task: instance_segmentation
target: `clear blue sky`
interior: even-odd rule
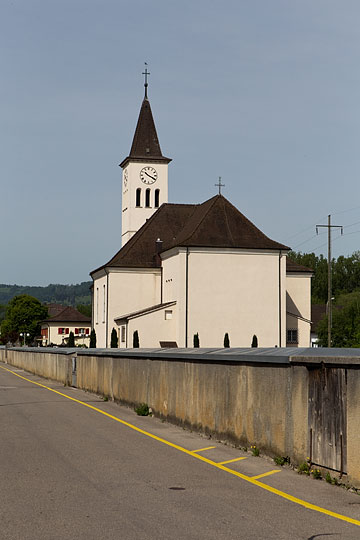
[[[143,61],[149,63],[149,96],[163,153],[174,160],[169,167],[169,201],[199,203],[214,195],[219,175],[226,185],[222,193],[267,235],[298,250],[326,253],[326,233],[314,238],[316,223],[326,223],[328,213],[333,214],[333,223],[345,225],[344,236],[334,240],[333,255],[348,255],[360,248],[360,108],[360,4],[359,0],[238,0],[234,1],[188,0],[0,0],[1,211],[1,250],[0,283],[19,284],[77,283],[89,279],[89,272],[109,260],[120,247],[121,223],[121,160],[128,155],[143,95]]]

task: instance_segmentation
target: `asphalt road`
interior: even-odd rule
[[[360,497],[341,488],[298,475],[293,471],[278,467],[268,459],[253,457],[236,449],[149,417],[139,417],[130,409],[102,400],[96,396],[30,375],[20,370],[0,363],[0,540],[77,540],[110,539],[133,540],[192,539],[196,540],[249,539],[360,539]],[[304,501],[315,506],[311,509],[302,506]],[[326,515],[323,509],[339,515]],[[357,524],[349,523],[347,518],[357,520]],[[48,387],[37,386],[35,381]],[[289,500],[292,495],[297,501]]]

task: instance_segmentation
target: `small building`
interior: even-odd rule
[[[52,307],[49,311],[49,318],[41,322],[41,346],[58,345],[66,345],[69,338],[70,332],[73,332],[75,340],[75,346],[82,345],[89,347],[91,326],[91,318],[84,315],[74,308],[69,306],[68,307],[62,306],[62,310],[60,310],[58,305],[53,309],[53,304]],[[55,311],[55,314],[51,314]]]

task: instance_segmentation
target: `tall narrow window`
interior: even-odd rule
[[[155,191],[155,207],[158,208],[159,206],[159,201],[160,191],[161,190],[157,189]]]
[[[150,206],[150,189],[148,189],[150,188],[146,189],[145,198],[145,205],[148,209]]]
[[[136,207],[140,207],[141,205],[141,188],[137,188],[136,193]]]
[[[98,324],[99,320],[99,289],[97,286],[96,293],[96,324]]]
[[[106,292],[105,283],[103,286],[103,322],[105,322],[106,306]]]

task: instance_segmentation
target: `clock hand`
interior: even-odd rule
[[[145,174],[153,180],[155,180],[155,178],[154,177],[150,175],[145,171]]]

